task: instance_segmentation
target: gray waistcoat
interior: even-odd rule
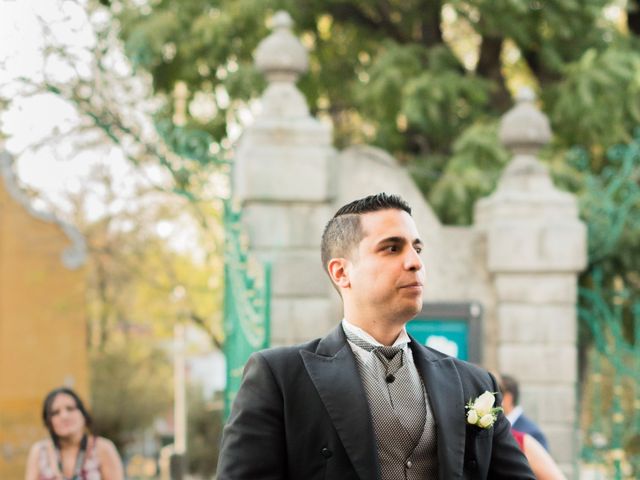
[[[385,380],[385,366],[377,359],[367,365],[356,355],[360,375],[364,385],[371,413],[376,440],[381,471],[381,480],[438,480],[438,470],[436,425],[422,380],[414,364],[404,360],[402,367],[394,374],[395,380],[389,384]]]

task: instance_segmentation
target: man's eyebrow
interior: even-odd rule
[[[378,242],[378,245],[388,243],[401,244],[406,243],[406,239],[403,237],[395,236],[391,236],[393,237],[388,237],[383,239]],[[411,242],[415,247],[415,245],[424,246],[423,242],[420,238],[416,238]]]
[[[380,240],[377,244],[392,243],[405,243],[406,241],[403,237],[395,236],[391,236],[393,237],[388,237]]]

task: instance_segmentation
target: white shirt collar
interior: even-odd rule
[[[377,346],[385,346],[379,342],[369,334],[365,331],[359,327],[351,323],[343,317],[342,324],[343,328],[351,333],[364,340],[372,345]],[[397,338],[394,342],[392,346],[394,347],[399,346],[406,347],[409,342],[411,341],[406,331],[406,327],[403,328]]]
[[[343,318],[342,322],[342,326],[344,330],[376,346],[384,346],[365,331],[349,322]],[[411,340],[406,331],[404,326],[402,330],[392,346],[397,346],[402,347],[405,357],[409,365],[413,365],[413,358],[411,350],[408,344]],[[353,353],[366,365],[371,365],[371,362],[375,362],[375,356],[373,351],[368,351],[348,340],[348,343]]]
[[[364,340],[372,345],[377,346],[385,346],[379,342],[373,337],[365,331],[359,327],[351,323],[343,317],[342,324],[343,328],[353,334]],[[397,338],[394,342],[392,346],[394,347],[399,346],[406,346],[404,345],[411,341],[406,331],[406,327],[403,328]]]
[[[523,413],[523,411],[522,407],[518,405],[518,406],[514,407],[511,412],[507,415],[506,416],[507,420],[513,425]]]

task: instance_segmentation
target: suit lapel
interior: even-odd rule
[[[321,340],[316,352],[302,351],[300,353],[307,371],[319,394],[347,453],[358,475],[364,480],[379,478],[379,467],[377,461],[377,452],[374,433],[365,392],[362,385],[355,359],[344,335],[341,325],[338,325],[328,336]]]
[[[439,478],[454,479],[462,478],[465,446],[465,422],[464,395],[461,381],[452,358],[441,358],[435,355],[412,338],[411,346],[415,363],[423,378],[437,426],[439,473]]]

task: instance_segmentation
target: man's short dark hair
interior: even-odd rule
[[[390,209],[402,210],[411,215],[411,208],[400,196],[380,193],[356,200],[341,207],[327,224],[322,235],[321,252],[323,267],[328,274],[328,262],[333,258],[346,257],[360,242],[364,235],[361,225],[360,218],[361,214]]]
[[[502,388],[503,394],[508,393],[512,395],[514,405],[519,405],[519,386],[517,380],[513,377],[509,375],[505,374],[501,374],[502,384]]]

